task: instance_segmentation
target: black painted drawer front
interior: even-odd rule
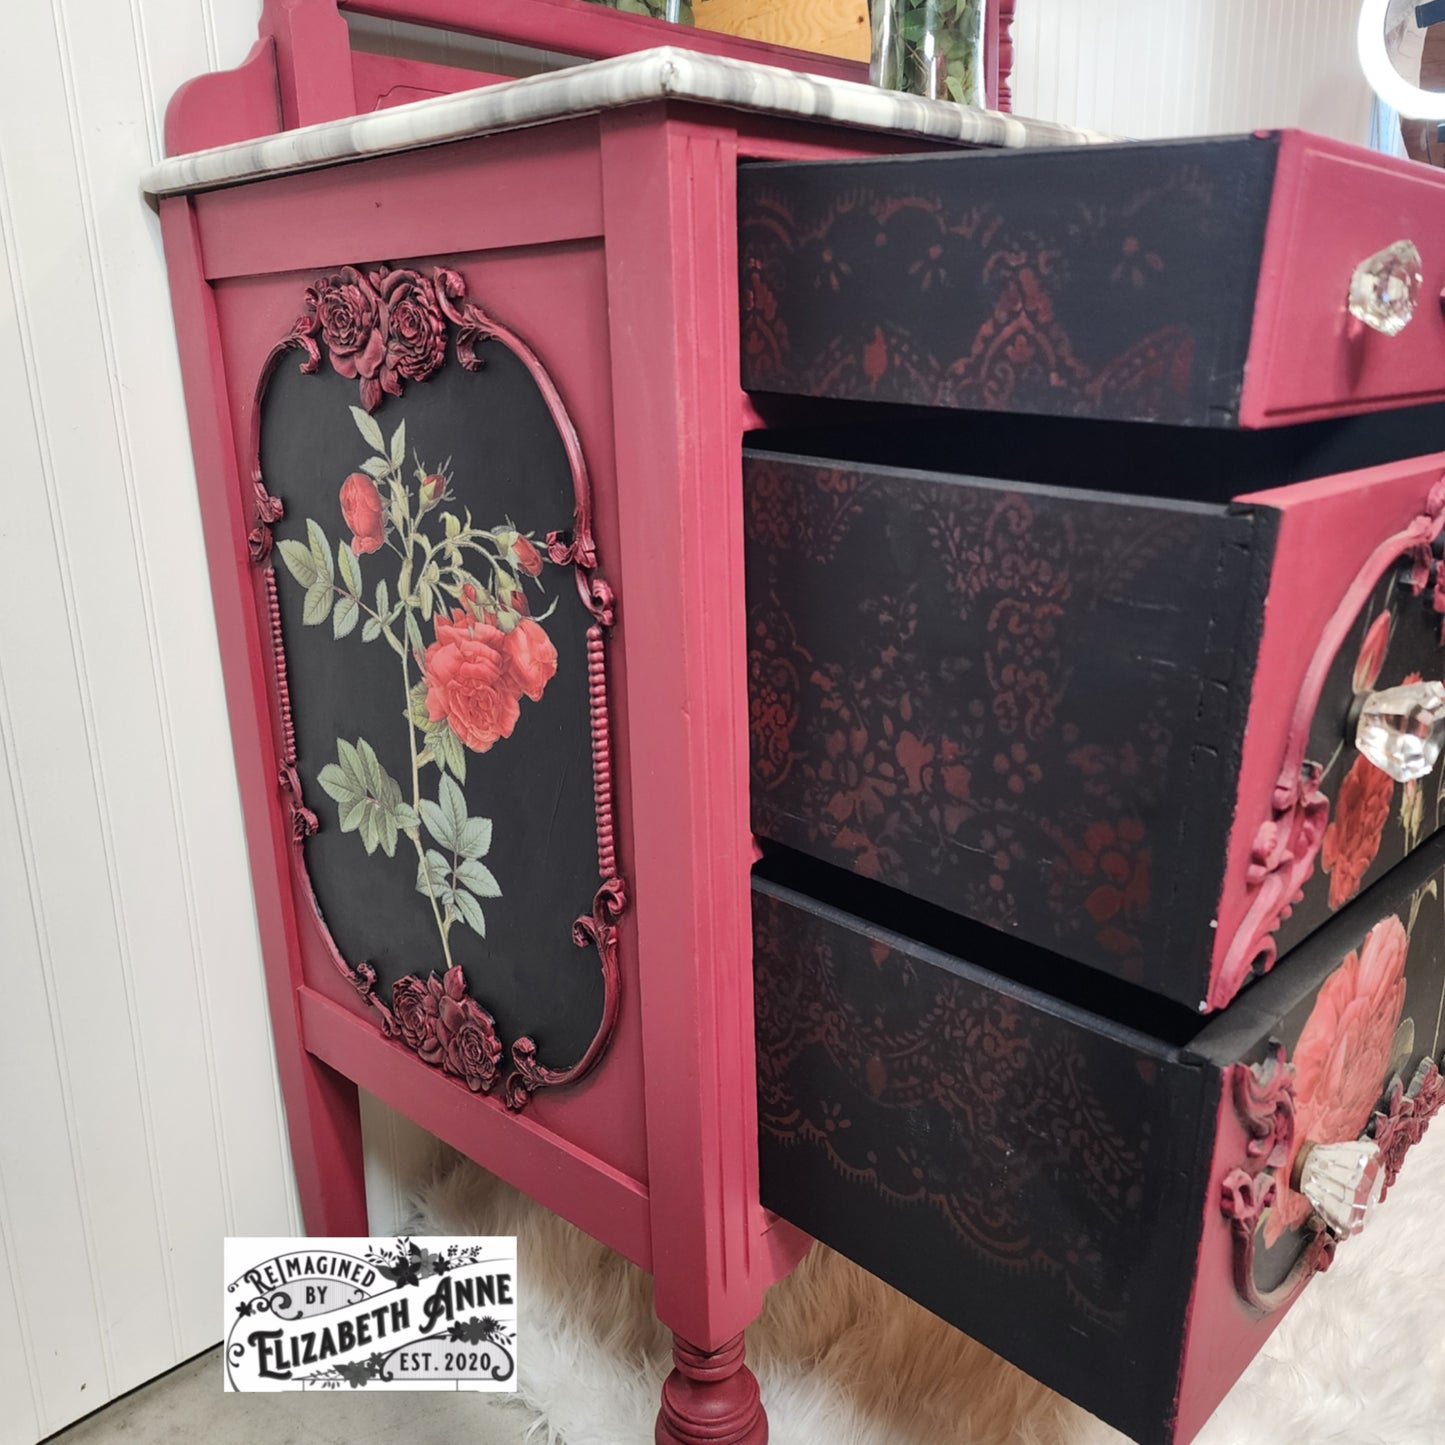
[[[1360,483],[1306,482],[1230,503],[1192,503],[749,450],[744,467],[754,833],[880,881],[1196,1009],[1222,1008],[1256,970],[1300,942],[1439,827],[1440,774],[1402,789],[1344,742],[1357,680],[1387,687],[1412,676],[1445,677],[1435,592],[1416,595],[1385,539],[1428,498],[1441,473],[1438,456],[1356,474]],[[1291,718],[1334,625],[1339,639],[1297,760],[1290,764]],[[1302,760],[1318,764],[1317,781],[1281,810],[1278,779],[1305,776]],[[1296,827],[1302,841],[1276,851],[1277,876],[1257,863],[1259,838],[1286,837]],[[1389,641],[1362,678],[1358,659],[1388,612]],[[1341,566],[1323,560],[1322,535],[1356,549]],[[1371,583],[1349,600],[1357,564]]]
[[[1226,1200],[1263,1197],[1271,1179],[1286,1180],[1301,1143],[1352,1140],[1366,1127],[1396,1074],[1406,1084],[1437,1050],[1445,955],[1441,890],[1445,845],[1438,840],[1397,869],[1209,1026],[1109,985],[1094,1009],[1041,991],[1057,973],[1049,956],[944,917],[913,901],[782,854],[764,859],[754,893],[762,1202],[1141,1442],[1185,1441],[1198,1429],[1330,1248],[1299,1197],[1285,1190],[1271,1207],[1231,1220]],[[1289,1080],[1298,1132],[1267,1159],[1284,1083]],[[1253,1118],[1270,1139],[1258,1158],[1249,1151]],[[1369,1228],[1389,1228],[1388,1199]],[[767,875],[832,898],[824,903]],[[1278,1066],[1277,1044],[1298,1063]]]
[[[1215,424],[1237,413],[1277,150],[1274,142],[1246,142],[1093,148],[1079,155],[914,157],[877,163],[780,164],[743,169],[740,180],[745,388],[957,407]]]
[[[1024,152],[992,152],[746,166],[740,176],[742,367],[745,388],[796,395],[1217,427],[1260,427],[1445,396],[1445,329],[1433,300],[1445,279],[1445,250],[1437,242],[1445,214],[1445,180],[1423,168],[1295,131],[1280,134]],[[1400,336],[1382,336],[1352,323],[1345,307],[1355,266],[1401,240],[1414,241],[1423,257],[1420,311]]]

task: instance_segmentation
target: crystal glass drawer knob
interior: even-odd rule
[[[1378,332],[1391,337],[1398,335],[1412,319],[1423,283],[1422,260],[1417,247],[1409,239],[1402,239],[1360,262],[1352,275],[1348,300],[1348,313],[1358,321]]]
[[[1445,683],[1424,680],[1365,694],[1360,702],[1354,744],[1361,754],[1400,783],[1424,778],[1433,770],[1445,743]]]
[[[1297,1190],[1305,1197],[1328,1229],[1338,1238],[1348,1238],[1361,1231],[1382,1195],[1386,1177],[1378,1147],[1370,1139],[1342,1143],[1316,1144],[1307,1142],[1301,1150],[1295,1169]]]

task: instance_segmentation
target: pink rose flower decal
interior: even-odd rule
[[[435,619],[435,640],[425,653],[426,711],[432,722],[445,722],[466,747],[478,753],[487,751],[499,740],[510,736],[520,716],[519,694],[511,679],[506,636],[497,627],[457,609],[449,620]]]
[[[385,541],[385,520],[383,504],[374,482],[366,474],[357,472],[347,477],[340,490],[339,499],[344,520],[353,533],[353,539],[350,545],[353,554],[358,556],[378,551]]]
[[[1408,935],[1399,917],[1389,916],[1372,928],[1358,952],[1351,952],[1323,986],[1293,1052],[1296,1099],[1294,1141],[1290,1156],[1277,1173],[1278,1194],[1264,1227],[1265,1244],[1273,1246],[1286,1230],[1299,1228],[1312,1212],[1307,1200],[1287,1186],[1299,1151],[1305,1142],[1334,1143],[1355,1139],[1362,1133],[1389,1080],[1385,1078],[1404,1007]]]
[[[1341,783],[1333,817],[1325,832],[1320,849],[1321,868],[1330,876],[1329,907],[1335,910],[1355,895],[1378,852],[1393,800],[1394,781],[1389,775],[1362,756],[1358,756]]]

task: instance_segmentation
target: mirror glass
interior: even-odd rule
[[[1409,85],[1429,91],[1445,90],[1445,0],[1390,0],[1385,15],[1385,48],[1394,69]]]

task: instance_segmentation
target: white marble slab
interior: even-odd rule
[[[1094,132],[880,90],[873,86],[663,47],[493,85],[164,160],[144,174],[141,186],[151,197],[192,192],[298,171],[662,99],[686,100],[782,117],[824,120],[839,125],[979,146],[1013,148],[1083,144],[1114,139]]]

